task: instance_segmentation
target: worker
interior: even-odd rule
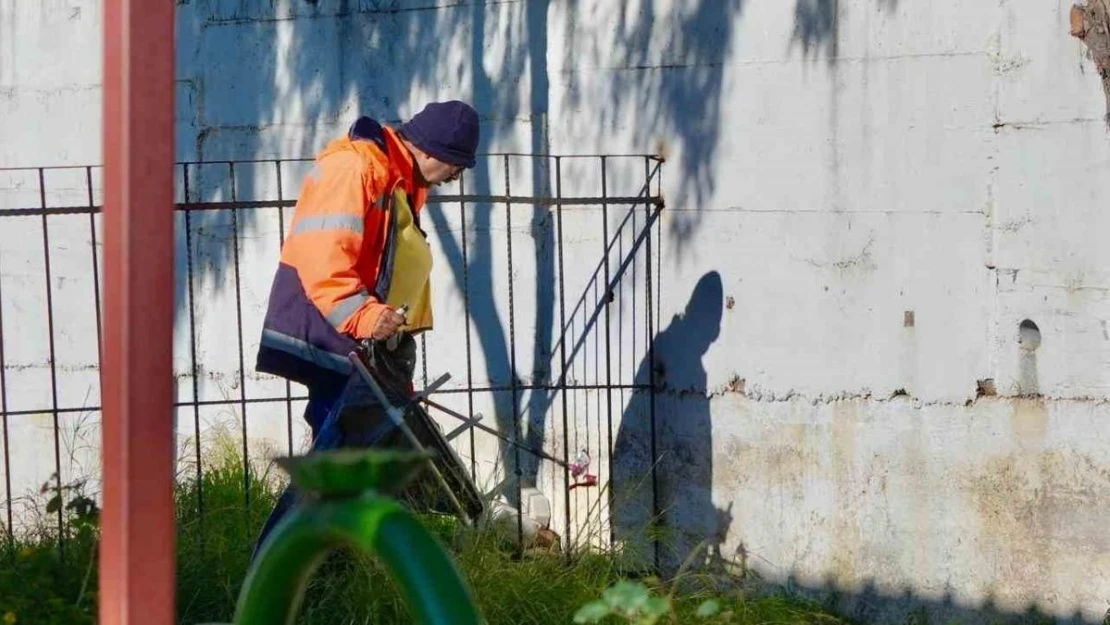
[[[304,417],[311,429],[314,450],[371,444],[365,433],[369,423],[350,423],[349,412],[341,410],[353,373],[347,356],[359,346],[371,345],[383,389],[412,391],[416,346],[414,335],[432,328],[430,273],[433,257],[419,218],[430,187],[456,180],[465,169],[473,168],[480,134],[479,121],[474,108],[460,101],[433,102],[396,129],[364,116],[356,120],[344,136],[331,141],[319,154],[304,181],[271,290],[255,368],[307,386],[308,402]],[[298,497],[291,487],[284,492],[263,529],[255,550]]]

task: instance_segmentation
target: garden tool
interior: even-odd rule
[[[403,436],[404,441],[416,451],[432,453],[429,469],[436,492],[409,492],[409,499],[415,505],[434,508],[436,494],[446,498],[449,508],[465,522],[475,524],[485,511],[484,500],[462,462],[443,436],[435,422],[418,402],[402,389],[390,388],[391,394],[402,399],[391,401],[374,371],[372,363],[381,360],[372,358],[373,344],[365,344],[349,354],[349,359],[362,381],[367,384],[383,409],[390,422]]]

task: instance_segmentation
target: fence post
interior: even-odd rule
[[[105,198],[104,217],[104,359],[101,375],[103,406],[103,494],[99,622],[103,625],[171,625],[174,621],[174,531],[172,446],[173,420],[172,348],[174,269],[173,205],[174,111],[174,0],[106,0],[104,7],[104,44],[103,141]]]

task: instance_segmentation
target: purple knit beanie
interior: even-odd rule
[[[432,102],[399,129],[402,135],[417,147],[431,156],[443,162],[468,168],[473,168],[475,164],[475,154],[479,141],[479,122],[477,114],[474,109],[465,103],[456,100],[444,102]]]

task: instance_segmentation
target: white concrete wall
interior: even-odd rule
[[[843,592],[843,606],[872,621],[922,607],[942,618],[1024,612],[1031,603],[1047,614],[1100,621],[1110,596],[1103,511],[1110,503],[1107,392],[1110,381],[1110,259],[1104,245],[1110,152],[1102,90],[1081,43],[1068,36],[1068,0],[988,2],[881,0],[663,0],[472,3],[362,0],[297,2],[191,0],[178,5],[178,156],[184,160],[308,157],[361,112],[387,120],[405,119],[431,97],[473,100],[485,119],[484,150],[570,154],[664,151],[666,211],[655,246],[662,272],[655,345],[667,390],[657,403],[664,499],[675,559],[704,537],[719,537],[719,557],[742,562],[769,579]],[[0,166],[98,164],[99,3],[85,0],[0,1]],[[4,218],[0,232],[0,279],[9,410],[50,407],[41,218]],[[180,228],[179,269],[192,259],[200,400],[240,397],[230,216],[195,214]],[[60,405],[97,405],[88,217],[49,220],[53,301],[67,303],[55,322]],[[532,377],[537,343],[556,346],[559,335],[547,240],[557,231],[544,212],[515,206],[512,225],[517,371]],[[468,249],[491,251],[472,268],[476,381],[507,381],[508,268],[502,250],[508,229],[501,206],[468,215]],[[462,230],[458,209],[432,212],[440,256],[436,274],[439,327],[429,342],[429,375],[448,370],[464,385],[462,304],[451,263]],[[249,366],[280,235],[276,210],[238,222],[244,349]],[[614,380],[646,379],[643,266],[613,307]],[[599,302],[589,278],[604,256],[597,209],[564,214],[568,302]],[[17,496],[53,472],[51,416],[11,417],[12,479]],[[643,469],[648,405],[639,397],[615,393],[615,471]],[[601,395],[568,396],[571,448],[609,446]],[[68,435],[96,414],[65,416],[63,448],[85,449],[62,467],[66,476],[95,473],[95,433]],[[180,278],[177,365],[181,400],[193,399],[188,290]],[[251,406],[247,411],[252,446],[285,446],[285,413]],[[509,163],[513,193],[545,193],[555,188],[554,174],[518,157]],[[36,173],[5,173],[0,181],[2,206],[39,205]],[[237,199],[272,197],[277,191],[272,165],[237,169]],[[237,407],[180,412],[183,442],[201,428],[240,423]],[[611,508],[587,491],[574,491],[574,522],[600,535]],[[190,199],[229,199],[225,172],[211,166],[192,173]],[[599,195],[598,168],[564,161],[563,194]],[[78,169],[47,183],[51,205],[87,203]],[[614,161],[607,180],[611,195],[634,194],[643,180],[642,165]],[[532,415],[550,451],[562,455],[560,396],[553,412]],[[467,191],[504,189],[504,164],[495,161],[467,178]],[[600,381],[596,355],[605,344],[596,327],[587,333],[579,378]],[[475,441],[484,471],[495,479],[496,442],[483,435]],[[1021,350],[1018,327],[1027,318],[1041,329],[1038,349]],[[283,384],[248,374],[248,397],[282,392]],[[538,482],[560,502],[561,472],[541,465]],[[507,407],[506,396],[476,398],[476,409],[490,415]],[[645,511],[642,498],[615,521],[624,533]],[[298,167],[283,168],[283,196],[295,194]],[[622,233],[626,252],[642,222]],[[998,393],[978,398],[980,382]],[[624,212],[608,215],[614,232]]]

